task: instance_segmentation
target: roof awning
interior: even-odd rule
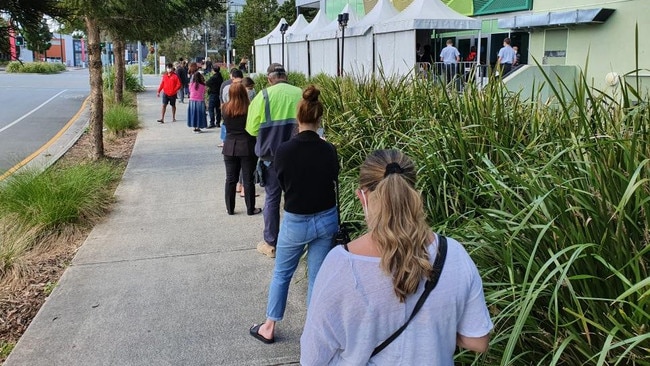
[[[603,23],[614,13],[615,9],[601,8],[596,8],[592,9],[578,9],[569,11],[536,13],[525,15],[520,15],[508,18],[497,19],[499,28],[506,29],[545,28],[552,27],[557,27],[569,25],[592,24],[598,24]]]
[[[318,9],[320,6],[320,0],[297,0],[295,3],[296,7],[307,8],[314,8]]]

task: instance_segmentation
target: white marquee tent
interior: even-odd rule
[[[375,24],[373,31],[375,35],[375,54],[377,66],[382,66],[386,75],[403,75],[412,70],[416,63],[415,54],[416,30],[481,30],[481,21],[457,13],[439,0],[414,0],[410,5],[397,15],[381,23]]]
[[[338,75],[339,36],[340,33],[338,21],[339,20],[335,19],[322,29],[316,29],[306,37],[309,42],[310,58],[310,65],[311,75],[315,75],[321,73],[334,76]],[[349,13],[348,26],[352,26],[358,22],[358,18],[352,8],[347,3],[341,13]]]
[[[318,29],[322,29],[330,23],[322,9],[316,15],[312,21],[308,25],[301,29],[294,32],[290,32],[287,36],[287,55],[288,71],[295,72],[300,72],[306,75],[310,75],[309,62],[309,43],[307,39],[308,34]]]
[[[365,15],[360,21],[353,26],[346,29],[345,36],[343,68],[345,73],[363,74],[372,73],[374,69],[374,35],[371,29],[374,25],[386,19],[390,19],[399,13],[389,0],[379,0],[375,5],[372,10]]]
[[[479,30],[480,37],[481,21],[460,14],[451,9],[440,0],[415,0],[399,14],[388,0],[378,0],[378,4],[360,21],[350,6],[346,5],[340,13],[349,13],[348,29],[346,28],[344,52],[344,72],[367,73],[382,67],[386,75],[404,75],[411,71],[416,63],[415,55],[416,35],[424,33],[430,39],[432,31]],[[321,73],[336,75],[340,52],[339,39],[341,34],[337,19],[329,22],[322,8],[309,25],[300,16],[285,35],[285,63],[288,71],[296,71],[311,76]],[[282,62],[282,35],[279,27],[286,22],[283,18],[269,34],[255,41],[255,63],[258,73],[263,73],[268,65],[273,62]]]
[[[283,17],[276,26],[270,33],[254,42],[255,48],[255,58],[256,72],[260,72],[265,73],[267,66],[275,62],[281,63],[282,61],[281,49],[282,35],[280,28],[283,24],[287,23]],[[272,47],[273,43],[278,46]]]
[[[306,76],[307,70],[303,71],[299,70],[302,62],[307,62],[307,57],[306,46],[305,49],[305,56],[304,60],[299,59],[298,56],[292,58],[291,55],[289,41],[311,24],[309,24],[301,13],[295,21],[287,31],[285,35],[285,69],[288,71],[296,71],[303,72]]]

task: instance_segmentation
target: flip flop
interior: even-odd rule
[[[274,338],[269,339],[264,337],[258,333],[259,329],[263,323],[261,324],[253,325],[249,330],[250,335],[255,338],[266,344],[271,344],[275,342]]]

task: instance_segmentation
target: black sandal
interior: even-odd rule
[[[253,213],[248,213],[249,216],[258,214],[262,212],[262,208],[256,208],[251,212]]]
[[[255,338],[266,344],[271,344],[275,341],[274,337],[269,339],[259,334],[259,329],[263,323],[262,324],[258,324],[253,326],[249,329],[249,334]]]

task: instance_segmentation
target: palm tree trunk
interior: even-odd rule
[[[96,19],[86,16],[85,21],[88,39],[88,52],[90,83],[90,129],[92,145],[93,150],[91,155],[94,160],[98,160],[104,156],[103,135],[103,91],[102,68],[100,41],[100,31],[98,23]]]

